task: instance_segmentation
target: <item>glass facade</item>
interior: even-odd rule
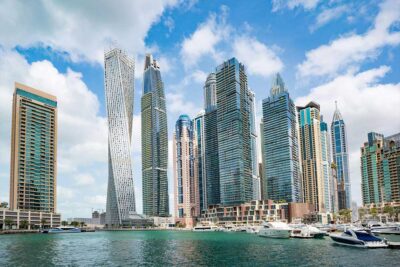
[[[256,106],[255,99],[255,95],[253,91],[249,90],[249,94],[250,116],[250,122],[251,144],[251,152],[252,150],[251,156],[252,166],[253,188],[253,200],[261,200],[260,181],[258,167],[257,143],[257,134],[255,118]]]
[[[350,209],[351,205],[351,190],[349,172],[349,166],[348,149],[346,131],[346,127],[344,121],[340,112],[336,107],[331,125],[332,153],[333,161],[336,167],[337,182],[338,202],[339,210],[344,209]]]
[[[134,86],[134,61],[119,49],[115,48],[105,53],[105,97],[107,110],[108,132],[108,167],[109,171],[106,210],[106,224],[109,226],[117,226],[122,224],[122,220],[127,219],[130,213],[135,211],[134,181],[132,171],[131,147],[133,108]]]
[[[144,215],[165,217],[169,216],[169,207],[168,184],[167,170],[168,166],[168,143],[167,120],[164,87],[161,77],[160,69],[156,61],[155,62],[150,54],[146,55],[143,78],[143,95],[141,100],[142,146],[142,178],[143,200],[143,211]]]
[[[200,211],[207,209],[207,187],[206,168],[205,145],[205,126],[204,128],[205,120],[205,114],[206,113],[202,112],[196,116],[193,121],[194,127],[194,147],[195,151],[194,153],[195,157],[196,175],[198,181],[199,207]]]
[[[271,96],[263,100],[263,110],[262,135],[262,150],[264,171],[263,180],[263,187],[264,197],[275,201],[296,202],[301,202],[302,198],[301,173],[300,169],[297,125],[296,108],[285,87],[282,79],[278,73],[274,78],[271,90]]]
[[[244,66],[238,62],[234,57],[217,67],[216,71],[217,107],[217,129],[219,157],[220,200],[223,205],[228,205],[247,202],[253,198],[253,182],[251,134],[250,107],[249,91],[247,83],[247,77]]]
[[[207,111],[204,117],[205,119],[204,129],[205,135],[205,153],[206,175],[206,187],[207,205],[220,204],[220,180],[219,165],[218,134],[217,113],[217,109],[216,108]]]
[[[332,176],[331,165],[330,140],[329,136],[328,127],[326,123],[322,121],[322,117],[321,119],[320,127],[321,133],[321,143],[322,165],[322,169],[324,180],[324,186],[325,208],[327,212],[335,212],[334,202],[335,204],[335,197],[333,189],[334,182]]]
[[[13,101],[12,128],[11,154],[10,209],[16,209],[56,213],[56,182],[57,170],[56,166],[57,156],[57,102],[55,97],[35,89],[16,83]]]

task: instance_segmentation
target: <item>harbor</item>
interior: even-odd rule
[[[400,257],[400,250],[394,249],[358,249],[334,244],[328,237],[321,239],[304,239],[290,238],[286,239],[264,238],[244,232],[204,232],[164,230],[162,231],[99,231],[92,233],[78,233],[49,235],[43,234],[6,235],[0,236],[0,266],[51,266],[56,265],[79,266],[124,266],[129,265],[164,266],[246,266],[250,265],[255,266],[360,266],[364,265],[373,266],[394,266]],[[400,242],[400,236],[392,235],[388,237],[393,242]]]

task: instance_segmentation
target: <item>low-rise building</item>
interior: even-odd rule
[[[32,211],[12,210],[4,208],[0,208],[0,229],[26,229],[31,230],[29,229],[47,228],[51,228],[60,226],[61,220],[61,215],[58,213],[40,212]]]

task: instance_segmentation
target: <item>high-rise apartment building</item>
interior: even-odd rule
[[[205,114],[202,110],[193,120],[193,136],[195,164],[195,175],[197,179],[198,186],[199,202],[199,207],[200,211],[207,209],[207,187],[206,168],[205,145],[205,125],[204,127],[205,119]]]
[[[198,216],[200,207],[199,204],[199,187],[195,169],[194,138],[193,123],[187,115],[181,115],[177,121],[173,138],[173,162],[175,190],[175,208],[176,220],[184,224],[188,227],[194,227],[194,218]]]
[[[247,83],[247,77],[244,66],[238,62],[236,58],[232,58],[217,67],[216,71],[217,107],[217,121],[219,160],[220,200],[223,205],[228,205],[250,201],[253,197],[253,183],[251,133],[249,89]]]
[[[250,116],[250,123],[251,145],[251,152],[252,152],[251,156],[252,166],[253,188],[253,195],[252,199],[255,200],[261,200],[260,181],[259,173],[258,168],[257,142],[257,133],[255,117],[256,109],[256,105],[255,94],[253,91],[249,90],[249,94]]]
[[[273,80],[269,97],[263,100],[263,112],[262,133],[262,151],[264,171],[263,190],[266,197],[275,201],[302,202],[302,185],[299,152],[299,143],[296,112],[296,107],[288,92],[280,75],[278,73]]]
[[[118,226],[122,224],[122,220],[127,219],[130,213],[135,212],[134,181],[132,171],[131,146],[134,92],[134,61],[118,48],[115,48],[105,53],[105,98],[107,111],[108,131],[108,171],[109,169],[106,211],[106,224],[110,227]]]
[[[382,203],[383,199],[383,190],[384,192],[382,163],[384,143],[384,135],[372,132],[368,134],[368,141],[364,143],[363,147],[361,147],[361,164],[362,186],[362,190],[363,204],[365,205],[378,203]]]
[[[220,179],[219,166],[218,133],[217,114],[216,79],[215,72],[208,75],[204,88],[205,109],[204,122],[204,142],[205,146],[204,150],[205,154],[205,178],[206,184],[205,188],[206,202],[205,209],[210,205],[220,204]]]
[[[385,193],[385,202],[393,202],[400,203],[400,133],[396,134],[385,138],[383,154],[383,160],[382,164],[384,181]]]
[[[208,76],[204,86],[204,108],[206,111],[209,110],[213,109],[217,106],[216,87],[216,77],[215,73],[210,73]]]
[[[15,83],[15,89],[13,99],[12,122],[11,147],[10,184],[10,209],[17,210],[38,211],[56,213],[56,206],[57,158],[57,100],[55,96],[19,83]]]
[[[317,211],[321,212],[325,212],[325,198],[324,194],[325,190],[324,179],[322,165],[321,137],[320,112],[320,105],[314,102],[311,102],[303,107],[297,107],[299,120],[299,134],[303,180],[303,192],[304,202],[311,203],[315,205]]]
[[[333,181],[331,165],[332,161],[331,162],[330,144],[330,140],[327,123],[324,122],[321,115],[320,129],[321,133],[321,144],[322,164],[322,168],[324,183],[324,194],[325,210],[328,212],[333,212],[335,209],[334,204],[335,204],[333,187],[334,186]]]
[[[349,165],[348,150],[346,130],[346,126],[343,119],[341,114],[336,103],[336,107],[331,125],[332,153],[333,161],[336,167],[337,182],[338,202],[338,209],[349,209],[351,204],[351,190],[349,172]]]
[[[168,158],[168,143],[167,120],[164,86],[161,77],[160,67],[155,59],[154,61],[150,54],[146,54],[143,78],[143,93],[141,101],[142,145],[142,178],[143,200],[143,211],[144,215],[165,217],[169,215],[168,178],[167,176]]]
[[[362,187],[363,205],[377,204],[391,202],[400,202],[399,190],[400,182],[400,133],[385,138],[382,134],[372,132],[368,134],[368,140],[361,149],[361,163]]]

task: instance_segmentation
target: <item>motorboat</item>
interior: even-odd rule
[[[393,225],[385,224],[378,222],[369,222],[367,225],[367,226],[371,231],[372,233],[377,234],[400,234],[400,228],[398,225],[394,224]]]
[[[309,225],[304,225],[304,226],[296,228],[293,229],[291,233],[291,237],[296,238],[325,238],[323,237],[327,235],[327,231],[323,231],[313,226]]]
[[[331,239],[336,243],[342,245],[357,247],[364,248],[387,248],[388,244],[386,239],[382,239],[372,234],[369,230],[361,229],[347,229],[341,234],[330,234]]]
[[[216,226],[212,225],[200,225],[195,227],[194,226],[193,231],[198,232],[204,232],[217,231],[220,229]]]
[[[44,229],[40,232],[45,233],[53,234],[58,233],[78,233],[82,232],[80,228],[75,227],[71,226],[59,226],[61,227],[57,227],[48,229]]]
[[[258,233],[259,236],[273,238],[289,238],[292,230],[293,230],[287,223],[281,222],[264,222]]]

